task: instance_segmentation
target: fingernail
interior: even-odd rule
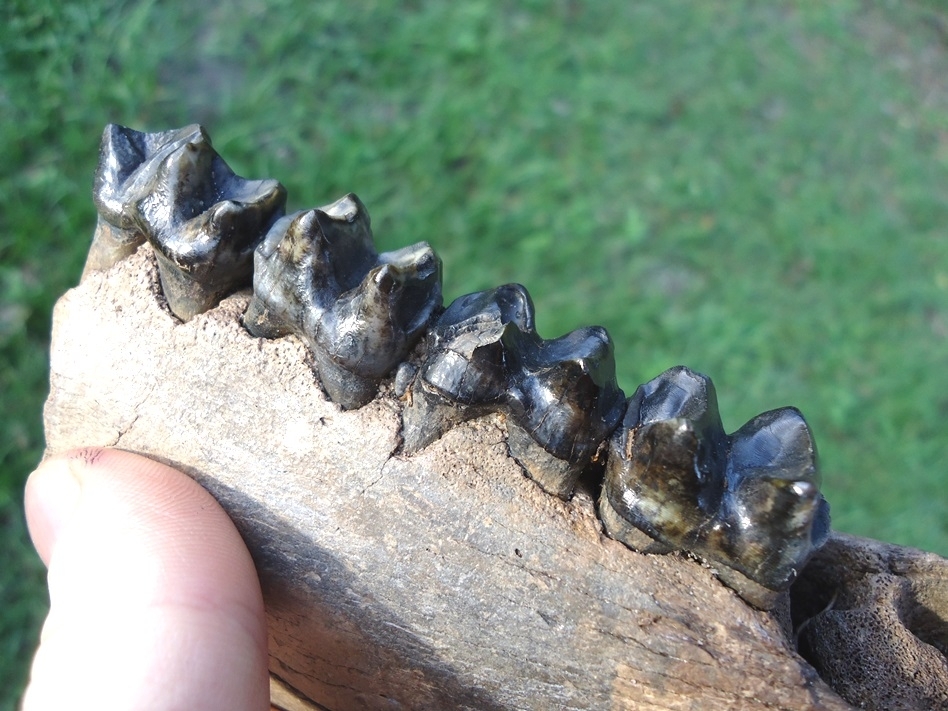
[[[30,534],[34,544],[42,559],[48,563],[50,555],[62,529],[66,526],[77,506],[81,493],[81,483],[72,471],[69,460],[61,459],[51,459],[41,464],[28,478],[25,491],[25,506]]]

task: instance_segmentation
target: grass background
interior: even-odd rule
[[[427,239],[444,258],[446,298],[516,280],[526,285],[536,301],[539,332],[547,338],[592,322],[606,326],[616,342],[620,383],[628,392],[673,364],[686,364],[713,377],[729,431],[763,410],[793,403],[804,411],[817,437],[835,528],[948,554],[948,493],[945,488],[948,393],[948,10],[936,0],[803,2],[663,1],[379,2],[236,1],[214,7],[192,3],[8,0],[0,11],[0,523],[0,709],[16,704],[46,604],[43,571],[27,540],[21,506],[23,480],[40,456],[51,306],[77,280],[95,221],[90,189],[100,132],[109,121],[151,131],[203,122],[226,161],[242,176],[279,178],[289,189],[291,209],[313,207],[355,190],[370,209],[379,246],[386,250]]]

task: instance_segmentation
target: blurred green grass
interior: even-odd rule
[[[355,190],[369,207],[378,243],[384,250],[427,239],[444,258],[447,298],[510,281],[524,282],[535,298],[540,333],[549,338],[581,325],[604,324],[615,339],[620,381],[626,391],[680,362],[713,377],[729,431],[763,410],[791,403],[801,408],[816,431],[835,528],[948,554],[948,496],[944,485],[948,391],[948,10],[933,0],[804,2],[573,2],[319,2],[241,0],[212,7],[192,3],[11,1],[0,12],[0,389],[0,527],[0,690],[0,708],[15,703],[46,604],[42,569],[27,542],[20,501],[23,480],[42,452],[41,406],[45,393],[50,310],[57,295],[76,282],[95,222],[90,188],[100,131],[110,121],[150,131],[203,122],[223,156],[241,176],[278,178],[289,188],[291,208],[313,207]]]

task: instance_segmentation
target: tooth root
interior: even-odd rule
[[[104,271],[120,261],[132,255],[145,240],[145,236],[136,229],[123,229],[111,224],[99,215],[92,243],[83,269],[82,278],[91,272]]]
[[[417,367],[410,362],[404,361],[397,368],[393,383],[394,392],[397,398],[402,399],[406,397],[417,372]]]
[[[532,300],[522,286],[513,284],[461,297],[450,305],[431,331],[426,358],[414,382],[410,402],[403,417],[404,451],[411,453],[440,437],[449,426],[494,410],[507,414],[508,442],[512,454],[543,489],[566,499],[571,495],[580,474],[591,466],[601,443],[617,424],[623,412],[624,396],[616,384],[612,344],[605,330],[597,327],[578,330],[558,339],[543,341],[535,332]]]
[[[438,439],[451,428],[474,416],[476,411],[462,408],[445,399],[442,394],[430,390],[417,380],[409,392],[409,400],[402,412],[402,452],[407,455],[414,454]]]
[[[501,338],[510,324],[532,325],[533,309],[529,296],[523,286],[510,284],[488,291],[465,295],[452,302],[429,332],[426,356],[417,373],[410,389],[409,402],[403,411],[403,451],[409,455],[438,439],[450,428],[462,422],[498,409],[507,389],[508,377]]]
[[[761,414],[728,438],[721,427],[713,386],[706,377],[678,366],[640,387],[630,400],[624,421],[612,438],[600,506],[600,511],[608,533],[631,547],[651,552],[663,548],[689,551],[714,565],[721,580],[752,604],[765,609],[772,606],[813,552],[825,541],[829,528],[829,509],[820,493],[815,444],[802,415],[792,407]]]
[[[244,316],[244,325],[252,334],[263,337],[275,337],[295,332],[311,350],[322,385],[331,399],[345,409],[361,407],[374,397],[381,379],[393,370],[415,345],[441,302],[441,262],[427,244],[421,243],[394,253],[378,255],[372,240],[368,213],[356,195],[350,194],[328,206],[298,213],[275,224],[258,248],[254,260],[254,294]]]
[[[511,454],[523,468],[528,477],[534,481],[546,492],[566,500],[572,496],[578,479],[589,465],[588,461],[571,462],[570,460],[559,458],[549,452],[525,429],[518,423],[508,420],[508,444]]]

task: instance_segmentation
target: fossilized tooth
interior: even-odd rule
[[[727,489],[734,494],[725,498],[723,518],[737,526],[740,532],[730,537],[733,543],[732,556],[737,572],[769,590],[784,590],[788,588],[811,555],[827,540],[830,527],[829,506],[820,493],[821,477],[817,464],[817,449],[810,430],[801,412],[791,406],[763,413],[752,419],[731,436],[727,473]]]
[[[287,190],[275,180],[247,180],[236,175],[212,147],[209,137],[202,127],[195,125],[190,133],[176,141],[173,147],[150,162],[148,173],[142,176],[145,189],[135,202],[136,219],[156,251],[162,286],[171,311],[185,321],[213,307],[227,294],[251,281],[253,252],[274,222],[284,214]]]
[[[325,314],[316,335],[315,354],[321,381],[332,399],[346,409],[362,406],[374,397],[378,384],[407,354],[418,341],[434,310],[441,305],[441,263],[428,244],[418,244],[401,250],[380,255],[381,264],[372,269],[357,288],[344,293]]]
[[[283,217],[275,223],[256,250],[254,257],[254,293],[244,318],[244,326],[257,337],[274,338],[293,333],[315,332],[322,312],[329,309],[340,293],[355,288],[378,260],[367,210],[356,195],[349,194],[328,206],[299,212]]]
[[[408,395],[409,401],[403,412],[403,450],[407,455],[415,452],[441,437],[449,428],[461,422],[499,409],[503,406],[510,378],[504,352],[503,336],[509,331],[530,332],[535,330],[533,305],[527,290],[519,284],[507,284],[491,290],[461,296],[451,303],[429,332],[425,359],[414,376]]]
[[[98,214],[97,228],[83,272],[104,270],[131,254],[147,239],[138,221],[136,203],[150,188],[155,166],[196,131],[196,126],[156,133],[145,133],[115,124],[110,124],[104,129],[100,146],[99,159],[94,179],[93,198]]]
[[[677,542],[691,538],[718,507],[723,489],[723,478],[714,474],[722,471],[726,463],[727,440],[719,414],[715,389],[709,378],[679,366],[639,387],[629,401],[623,422],[611,440],[604,495],[609,494],[600,510],[610,534],[634,548],[647,552],[667,552],[681,546]]]
[[[754,606],[768,609],[790,585],[811,554],[825,541],[829,531],[829,509],[819,490],[816,448],[806,422],[795,408],[784,408],[760,414],[731,436],[724,435],[712,382],[705,377],[679,365],[640,387],[629,401],[624,421],[611,440],[604,485],[600,501],[600,513],[609,535],[642,552],[688,551],[712,564],[720,578]]]
[[[425,359],[414,379],[403,415],[404,452],[411,453],[432,442],[457,423],[495,410],[507,414],[508,442],[512,454],[545,491],[569,498],[579,475],[595,461],[599,448],[622,416],[625,397],[616,384],[612,344],[606,331],[599,327],[581,329],[549,342],[541,339],[535,331],[532,301],[522,285],[512,284],[462,297],[452,303],[432,329]]]
[[[255,336],[273,338],[294,332],[309,346],[321,381],[330,398],[346,410],[362,406],[373,398],[380,382],[414,347],[437,308],[441,305],[441,262],[428,244],[422,243],[378,255],[373,244],[368,214],[358,197],[351,193],[331,205],[290,215],[277,222],[255,252],[254,294],[244,317],[244,326]]]
[[[275,180],[249,181],[235,175],[212,147],[206,131],[197,124],[166,132],[144,133],[113,124],[104,130],[94,188],[94,200],[99,213],[98,226],[86,264],[85,271],[105,269],[132,252],[146,239],[155,247],[163,289],[171,311],[185,321],[215,305],[223,296],[250,281],[253,249],[273,222],[283,214],[287,191]]]
[[[558,339],[543,341],[534,333],[527,333],[507,350],[512,376],[507,395],[508,417],[508,443],[512,454],[544,490],[564,498],[571,496],[578,478],[598,457],[600,448],[616,427],[624,412],[625,396],[617,384],[612,342],[604,328],[593,326],[574,331]]]

